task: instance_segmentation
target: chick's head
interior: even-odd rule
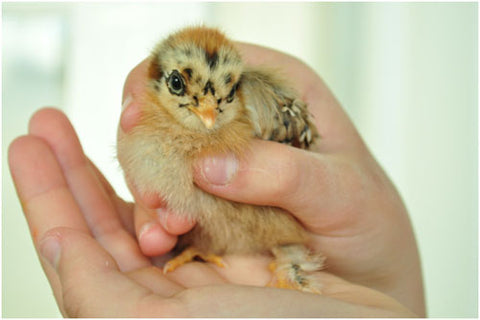
[[[228,124],[238,116],[243,106],[240,90],[241,75],[243,70],[243,63],[239,54],[233,45],[223,34],[216,30],[203,27],[195,27],[182,30],[172,35],[158,45],[152,54],[149,75],[154,91],[158,98],[160,106],[170,113],[177,122],[188,128],[204,132],[217,129]]]

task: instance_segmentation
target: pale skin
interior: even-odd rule
[[[15,140],[9,148],[10,169],[40,258],[62,314],[71,317],[162,317],[230,317],[303,317],[391,317],[425,316],[424,297],[419,256],[408,214],[394,187],[367,149],[352,124],[322,80],[309,68],[294,58],[275,51],[246,44],[238,44],[247,63],[256,64],[263,62],[278,66],[285,71],[310,107],[322,137],[319,149],[315,154],[272,142],[254,141],[251,145],[251,156],[239,163],[236,171],[226,175],[221,164],[206,170],[209,160],[199,161],[195,169],[195,183],[204,190],[222,197],[241,202],[282,207],[292,213],[312,234],[312,249],[321,251],[327,258],[327,270],[318,273],[323,285],[322,295],[304,293],[293,290],[264,287],[270,280],[268,256],[242,257],[236,256],[225,257],[227,269],[199,262],[186,264],[165,276],[157,266],[158,258],[173,248],[179,235],[191,229],[195,223],[180,218],[168,210],[160,196],[141,195],[131,186],[136,205],[123,201],[83,152],[74,130],[65,116],[55,109],[42,109],[33,116],[29,125],[29,134]],[[128,75],[124,90],[124,107],[119,128],[119,135],[128,133],[135,125],[139,115],[138,97],[142,95],[148,61],[143,61]]]

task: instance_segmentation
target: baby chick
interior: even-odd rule
[[[178,239],[177,250],[181,253],[165,265],[164,271],[168,272],[196,257],[223,266],[221,256],[227,254],[245,254],[269,252],[275,256],[270,268],[274,275],[271,285],[313,292],[320,292],[320,286],[311,273],[322,268],[324,258],[308,251],[305,245],[309,239],[308,234],[292,216],[280,208],[239,203],[219,198],[203,191],[193,184],[192,167],[195,160],[203,156],[231,153],[240,159],[247,156],[249,142],[256,137],[308,149],[318,136],[305,103],[298,99],[298,94],[281,79],[274,71],[264,68],[245,66],[235,46],[219,30],[203,27],[191,27],[176,32],[157,45],[151,56],[147,93],[142,104],[141,118],[137,126],[118,141],[118,159],[126,175],[142,193],[155,193],[161,195],[173,213],[197,220],[196,226],[189,232]]]

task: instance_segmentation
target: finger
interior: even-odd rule
[[[172,212],[166,207],[158,207],[155,211],[159,221],[165,231],[173,235],[180,235],[185,233],[191,230],[195,226],[195,221],[186,217],[178,215]]]
[[[139,315],[141,302],[147,301],[147,296],[161,306],[162,302],[162,291],[158,292],[159,296],[155,297],[151,291],[143,287],[119,271],[115,261],[95,240],[88,236],[67,228],[57,228],[48,232],[41,242],[40,251],[45,260],[49,262],[57,272],[61,283],[64,309],[68,317],[135,317]],[[165,293],[171,295],[173,286],[166,286]]]
[[[134,198],[136,203],[139,207],[138,212],[139,216],[135,223],[136,224],[137,236],[145,223],[154,222],[159,223],[166,232],[172,235],[178,235],[186,233],[195,226],[195,221],[178,215],[167,208],[167,204],[165,200],[157,194],[148,193],[144,194],[140,194],[132,184],[128,183],[127,184]]]
[[[63,172],[69,188],[77,203],[92,233],[98,240],[117,260],[122,270],[130,270],[149,265],[149,261],[141,253],[134,239],[123,227],[122,223],[108,194],[103,187],[89,161],[84,154],[79,141],[72,126],[64,114],[54,109],[42,109],[33,116],[28,127],[31,134],[42,138],[49,144]]]
[[[41,239],[48,230],[60,226],[73,228],[88,235],[89,229],[74,198],[69,190],[58,163],[52,151],[43,139],[32,136],[24,136],[14,140],[9,148],[8,157],[11,173],[32,237],[35,246],[38,252],[38,239]],[[42,263],[43,268],[52,288],[61,311],[65,315],[62,305],[61,285],[55,272],[49,265]]]
[[[409,317],[416,316],[400,305],[381,304],[381,307],[354,304],[321,295],[307,293],[295,290],[290,290],[270,288],[258,288],[247,286],[239,286],[224,285],[213,287],[200,287],[182,292],[176,297],[184,303],[184,308],[192,312],[194,317],[202,317],[206,318],[217,317],[229,318],[234,317],[251,317],[254,313],[257,317],[266,318],[310,317],[325,318],[348,318],[363,317],[372,318]],[[211,301],[215,301],[215,307],[212,308]],[[234,292],[234,299],[231,298]]]
[[[132,70],[127,77],[124,85],[122,101],[123,101],[122,106],[123,109],[119,126],[119,131],[128,132],[135,126],[139,119],[141,102],[144,96],[145,92],[147,76],[148,73],[149,59],[145,59]]]
[[[135,200],[135,209],[134,214],[135,228],[140,248],[145,255],[152,257],[164,254],[172,250],[176,243],[178,235],[188,232],[195,225],[194,221],[180,217],[172,213],[165,208],[166,204],[164,200],[158,195],[149,193],[141,195],[132,184],[127,182],[127,184]]]
[[[73,228],[85,233],[89,233],[89,229],[75,200],[68,187],[67,182],[62,174],[62,170],[48,144],[42,139],[32,136],[23,136],[13,141],[9,149],[9,165],[18,195],[33,237],[35,241],[51,228],[62,226]]]
[[[134,209],[134,204],[124,201],[122,198],[118,197],[114,189],[95,165],[87,158],[90,166],[92,170],[97,177],[100,182],[108,195],[111,201],[115,207],[117,213],[118,213],[121,220],[122,224],[129,233],[134,236],[135,232],[134,223],[132,213]]]
[[[195,224],[191,220],[176,216],[164,208],[158,208],[155,210],[149,210],[138,204],[135,208],[135,223],[140,247],[143,253],[148,256],[155,256],[164,254],[172,250],[177,241],[177,236],[185,233],[192,229]]]
[[[362,199],[361,171],[340,156],[315,154],[281,144],[258,140],[251,142],[248,152],[239,160],[230,155],[202,158],[194,165],[194,179],[196,184],[207,192],[235,201],[260,205],[278,206],[291,212],[312,231],[323,234],[339,229],[339,224],[345,225],[346,220],[351,221],[358,218],[357,214],[361,208],[350,208],[349,203],[361,204],[361,201],[353,201],[355,197]]]
[[[164,254],[172,250],[177,241],[177,236],[169,234],[159,223],[152,210],[148,210],[139,205],[136,205],[134,214],[135,220],[135,225],[137,232],[139,245],[143,254],[151,257]]]

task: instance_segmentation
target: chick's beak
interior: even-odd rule
[[[206,128],[210,129],[214,126],[216,118],[216,111],[217,105],[216,101],[214,97],[209,95],[199,100],[198,108],[193,106],[189,109],[198,116],[201,121],[202,121]]]

